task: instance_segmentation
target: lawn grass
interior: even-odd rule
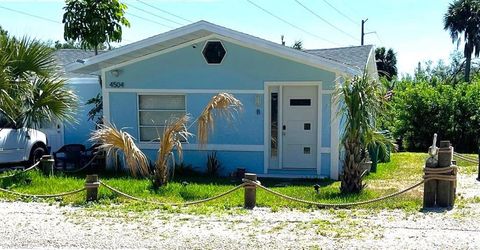
[[[340,182],[328,180],[295,180],[261,179],[262,184],[284,194],[302,199],[326,203],[338,203],[364,201],[386,195],[401,190],[422,180],[422,169],[427,155],[420,153],[394,153],[391,162],[379,164],[377,172],[369,175],[365,178],[366,188],[359,194],[344,195],[339,192]],[[155,191],[151,188],[149,179],[134,179],[124,176],[115,176],[104,174],[99,177],[106,183],[124,192],[134,196],[159,202],[178,203],[207,198],[226,191],[238,185],[240,181],[227,178],[186,177],[177,177],[165,187]],[[60,193],[82,188],[84,184],[84,174],[70,175],[59,174],[51,177],[46,177],[38,171],[32,171],[13,178],[0,180],[1,187],[29,194],[45,194]],[[158,206],[128,200],[101,187],[99,191],[99,202],[92,204],[85,203],[85,192],[62,198],[52,199],[40,199],[47,202],[57,202],[88,207],[95,209],[120,209],[130,211],[144,211],[158,208]],[[414,211],[422,208],[422,186],[403,195],[372,204],[359,206],[359,208],[378,209],[401,209]],[[200,205],[191,206],[185,210],[192,212],[205,213],[223,211],[230,211],[243,205],[243,190],[241,189],[225,197]],[[279,198],[261,190],[257,190],[257,207],[271,207],[274,211],[281,208],[310,209],[315,207]],[[471,173],[476,172],[476,165],[459,161],[460,171]],[[0,192],[0,198],[11,200],[20,199],[30,201],[32,198],[19,198]],[[313,184],[321,184],[319,195],[314,192]],[[172,206],[165,206],[160,208],[175,211],[181,211]],[[283,187],[274,187],[278,183],[288,184]],[[185,186],[184,182],[189,182]]]

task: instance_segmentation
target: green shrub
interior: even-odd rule
[[[431,145],[433,133],[437,133],[439,140],[451,140],[457,151],[477,152],[480,127],[480,81],[476,81],[470,84],[458,84],[454,86],[443,83],[436,82],[434,86],[431,82],[415,82],[403,81],[397,85],[392,101],[394,121],[390,129],[394,131],[395,136],[402,138],[404,143],[403,148],[412,151],[425,151]]]

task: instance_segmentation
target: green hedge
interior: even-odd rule
[[[402,148],[411,151],[426,151],[431,144],[433,134],[437,133],[440,140],[450,140],[458,152],[477,152],[480,129],[480,80],[469,84],[459,84],[455,86],[444,84],[438,84],[435,86],[427,82],[414,82],[404,81],[399,83],[395,89],[392,101],[393,111],[392,115],[394,119],[390,124],[390,128],[396,137],[403,138]]]

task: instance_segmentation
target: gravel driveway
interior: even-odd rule
[[[111,210],[107,212],[88,210],[69,206],[63,207],[44,203],[0,202],[0,248],[143,248],[166,249],[330,249],[346,248],[377,249],[391,248],[396,249],[478,249],[480,245],[480,182],[475,181],[474,176],[462,176],[458,192],[464,199],[457,202],[458,206],[451,211],[411,212],[407,213],[399,210],[372,211],[364,210],[347,210],[281,211],[273,212],[268,209],[262,208],[244,212],[243,210],[234,215],[196,215],[158,211],[139,213],[128,213]]]

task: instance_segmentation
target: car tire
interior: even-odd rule
[[[47,150],[44,147],[40,146],[34,146],[31,151],[29,159],[29,163],[33,165],[39,161],[43,155],[47,154]]]

